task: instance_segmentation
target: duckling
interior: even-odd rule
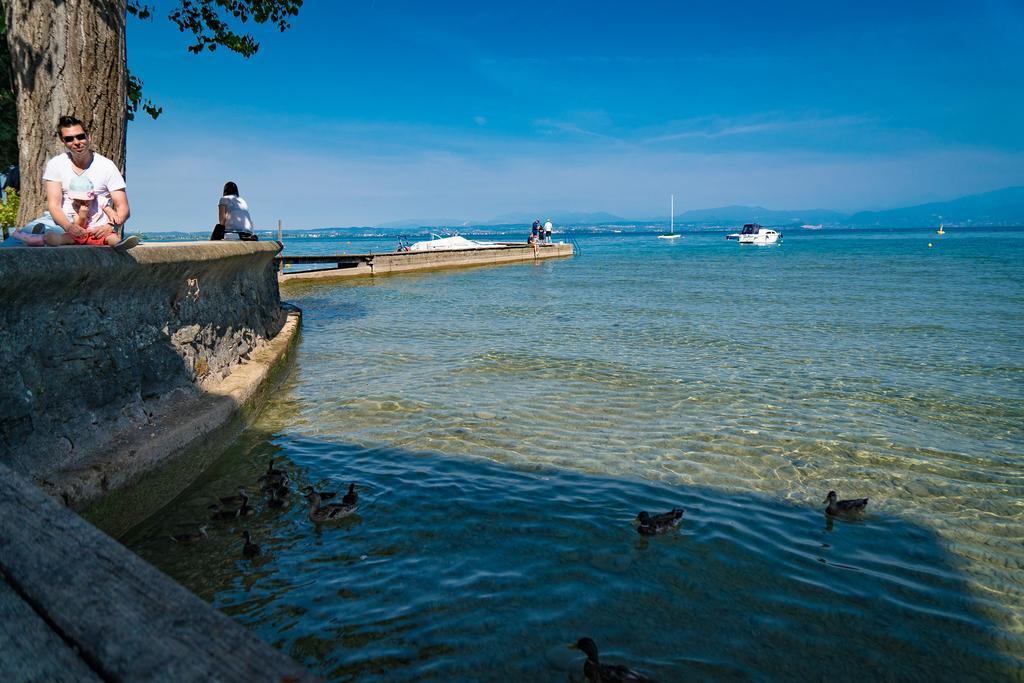
[[[275,508],[282,508],[287,506],[290,502],[288,497],[290,490],[286,487],[277,487],[269,489],[269,496],[267,500],[267,506]]]
[[[269,495],[272,489],[277,490],[278,494],[288,495],[284,492],[290,489],[290,480],[288,475],[286,473],[280,477],[266,483],[261,486],[261,491],[265,494]]]
[[[656,683],[654,680],[642,674],[623,665],[609,664],[602,664],[599,660],[598,649],[595,642],[587,637],[579,639],[576,643],[568,647],[580,650],[587,655],[587,659],[583,666],[583,672],[586,679],[592,683]]]
[[[312,490],[316,491],[323,502],[334,498],[338,495],[338,491],[325,491],[318,488],[320,483],[304,487],[301,491],[305,494]]]
[[[213,505],[209,508],[213,510],[212,518],[220,520],[224,520],[233,519],[239,517],[247,517],[255,514],[255,509],[249,505],[249,497],[244,493],[240,493],[241,503],[240,507],[235,507],[228,505],[223,506]]]
[[[171,534],[170,537],[174,542],[182,544],[191,544],[207,537],[207,525],[203,524],[198,527],[197,531],[191,532],[184,532],[176,534]]]
[[[637,532],[641,534],[650,536],[660,534],[670,530],[678,525],[684,513],[683,508],[674,508],[670,511],[652,516],[645,511],[640,512],[636,518],[638,523]]]
[[[337,521],[354,513],[357,509],[358,505],[331,504],[320,506],[321,499],[319,494],[311,487],[307,487],[308,491],[305,495],[309,501],[309,507],[308,516],[311,521],[316,522],[328,522]]]
[[[822,503],[829,503],[825,511],[827,515],[836,516],[851,516],[864,512],[868,503],[869,498],[842,500],[837,500],[837,494],[834,490],[828,492],[827,497]]]
[[[251,534],[249,530],[244,530],[242,536],[245,542],[243,548],[243,557],[250,559],[262,553],[259,545],[252,542]]]
[[[237,506],[241,504],[243,497],[247,495],[246,489],[243,487],[238,487],[236,494],[217,498],[219,503],[226,505]]]
[[[262,483],[264,487],[278,485],[286,483],[288,479],[287,471],[275,469],[273,459],[271,459],[268,464],[268,468],[266,472],[258,478],[258,481]]]
[[[248,496],[243,496],[242,505],[238,508],[237,512],[237,516],[242,517],[246,517],[254,515],[256,512],[255,508],[249,505],[249,500]]]
[[[356,506],[358,502],[358,495],[356,491],[356,484],[351,482],[347,493],[342,499],[342,504],[348,506]]]
[[[300,490],[306,497],[311,492],[317,493],[320,497],[321,501],[329,500],[334,498],[338,495],[338,491],[324,491],[319,489],[314,485],[307,485]]]

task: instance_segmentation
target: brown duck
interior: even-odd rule
[[[228,505],[221,506],[215,505],[211,505],[209,509],[213,510],[212,516],[214,519],[225,520],[233,519],[239,517],[248,517],[256,513],[256,509],[249,505],[249,497],[242,491],[240,491],[241,502],[240,506],[236,507]]]
[[[219,503],[224,505],[237,506],[241,505],[243,497],[247,496],[247,490],[243,487],[238,487],[236,494],[227,496],[219,497]]]
[[[656,683],[654,680],[624,665],[600,663],[598,651],[595,641],[585,636],[569,647],[582,651],[588,657],[583,666],[583,672],[586,679],[592,683]]]
[[[269,487],[282,485],[287,483],[289,477],[287,472],[283,470],[279,470],[275,468],[273,458],[268,463],[267,471],[258,478],[264,489]]]
[[[650,536],[660,534],[675,528],[679,523],[685,511],[681,508],[674,508],[668,512],[652,515],[645,511],[640,512],[636,519],[638,523],[637,532],[641,534]]]
[[[865,511],[869,498],[841,500],[837,500],[837,494],[834,490],[828,492],[827,496],[823,503],[828,503],[827,507],[825,511],[828,515],[835,516],[851,516],[859,514]]]
[[[248,559],[252,559],[260,554],[261,550],[260,546],[252,541],[250,530],[244,530],[241,536],[244,540],[243,552],[243,556]]]
[[[349,506],[356,506],[358,502],[358,495],[356,491],[356,484],[351,482],[348,491],[342,499],[342,504]]]
[[[309,502],[308,516],[310,520],[317,523],[338,521],[352,514],[358,509],[358,505],[334,504],[321,505],[321,499],[319,494],[311,487],[306,487],[306,496]]]
[[[193,532],[184,532],[176,534],[171,534],[170,537],[174,542],[182,544],[192,544],[207,537],[207,525],[205,524],[199,526],[197,530]]]

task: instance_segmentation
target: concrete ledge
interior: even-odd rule
[[[171,501],[204,471],[256,417],[291,365],[301,326],[301,311],[289,306],[285,324],[276,337],[260,346],[249,359],[218,384],[207,387],[199,397],[185,396],[169,403],[148,423],[123,432],[107,447],[37,481],[42,489],[82,512],[85,518],[116,539]]]
[[[330,279],[459,268],[527,262],[544,259],[569,257],[573,255],[572,244],[559,243],[539,246],[536,256],[532,246],[521,244],[511,244],[495,248],[440,251],[402,252],[353,255],[346,267],[294,272],[284,272],[279,275],[280,282],[326,278]],[[281,261],[287,264],[287,257],[281,257]]]
[[[231,681],[309,681],[315,678],[292,660],[265,643],[31,485],[8,468],[0,464],[0,679],[7,681]]]
[[[272,242],[199,243],[143,245],[124,253],[101,247],[19,248],[0,249],[0,279],[6,286],[0,301],[0,366],[5,369],[4,383],[0,383],[0,462],[31,478],[45,478],[64,469],[81,468],[96,452],[117,447],[116,434],[153,424],[155,418],[170,415],[173,407],[216,388],[267,340],[276,336],[284,322],[274,262],[280,246]]]

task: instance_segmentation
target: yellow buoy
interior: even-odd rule
[[[928,247],[930,248],[934,246],[933,245],[932,243],[928,243]]]

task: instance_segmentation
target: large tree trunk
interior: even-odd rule
[[[39,215],[46,209],[42,173],[47,159],[65,149],[56,137],[56,122],[61,115],[73,115],[82,120],[92,136],[94,150],[113,160],[123,172],[125,155],[127,78],[125,30],[126,0],[4,0],[18,117],[19,162],[21,174],[21,202],[18,219],[20,226]]]

